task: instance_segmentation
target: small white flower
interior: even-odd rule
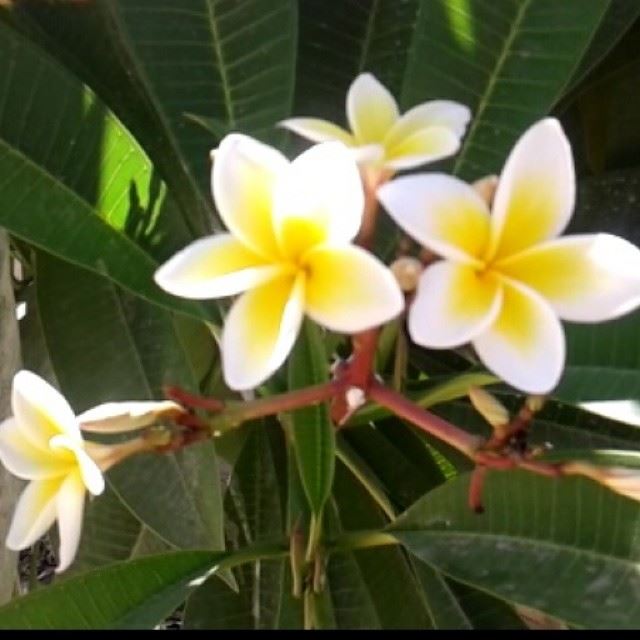
[[[557,120],[548,118],[535,124],[518,140],[503,169],[490,212],[487,204],[470,185],[448,175],[426,174],[401,177],[381,187],[377,195],[391,216],[405,231],[425,247],[444,258],[423,271],[407,324],[413,341],[429,348],[452,348],[471,341],[484,364],[511,385],[533,394],[547,393],[558,383],[565,362],[565,339],[559,318],[576,322],[600,322],[628,313],[640,305],[640,250],[622,238],[606,234],[576,235],[558,238],[570,220],[575,205],[575,174],[570,146]]]
[[[233,305],[226,319],[221,341],[224,377],[230,388],[244,390],[256,387],[281,366],[293,346],[305,314],[321,325],[337,332],[351,334],[382,324],[399,314],[405,302],[394,276],[375,256],[351,243],[360,228],[364,204],[363,188],[356,164],[342,143],[333,142],[316,145],[291,162],[276,150],[246,136],[232,133],[222,141],[217,151],[212,174],[212,189],[218,212],[230,232],[198,240],[174,256],[156,272],[155,281],[166,291],[185,298],[204,299],[243,294]]]
[[[282,121],[281,125],[315,142],[338,141],[350,148],[361,166],[392,171],[409,169],[453,155],[459,150],[460,142],[470,118],[470,112],[467,107],[451,101],[437,100],[418,105],[401,115],[396,101],[387,89],[370,73],[363,73],[356,78],[349,88],[346,103],[347,117],[351,133],[330,122],[315,118],[293,118]]]

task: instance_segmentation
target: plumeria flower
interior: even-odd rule
[[[396,171],[409,169],[456,154],[470,118],[469,108],[451,101],[437,100],[419,104],[400,116],[398,104],[388,90],[371,73],[363,73],[356,78],[349,88],[346,103],[347,118],[351,132],[325,120],[313,118],[293,118],[282,121],[281,125],[315,142],[340,141],[353,150],[355,157],[362,166],[386,170],[391,174]]]
[[[58,573],[64,571],[73,561],[79,544],[86,490],[95,495],[101,494],[105,486],[104,477],[99,467],[87,453],[76,416],[64,397],[44,380],[31,372],[22,370],[14,376],[12,392],[12,416],[0,424],[0,461],[14,475],[30,481],[19,498],[5,543],[10,549],[17,550],[29,547],[47,531],[57,519],[60,540]]]
[[[437,174],[402,177],[380,188],[379,198],[392,217],[406,232],[431,251],[445,258],[424,270],[409,315],[409,332],[416,343],[432,348],[452,348],[471,341],[484,364],[511,385],[530,393],[546,393],[558,383],[565,362],[565,339],[559,319],[591,323],[611,319],[631,311],[640,304],[640,251],[626,240],[609,234],[585,234],[558,238],[570,220],[575,204],[575,174],[570,146],[556,119],[545,119],[533,125],[517,142],[502,171],[490,214],[487,204],[472,187],[453,177]]]
[[[13,415],[0,424],[0,462],[15,476],[30,481],[18,501],[6,541],[8,547],[16,551],[29,547],[58,520],[60,543],[58,573],[67,569],[74,559],[80,539],[86,490],[93,495],[101,495],[105,486],[103,472],[130,455],[153,449],[159,442],[158,438],[138,438],[111,445],[83,441],[81,429],[105,433],[118,433],[149,426],[163,419],[176,417],[185,410],[171,401],[106,403],[77,416],[60,393],[36,374],[23,370],[14,375],[11,402]]]
[[[246,136],[233,133],[224,139],[216,152],[212,174],[212,190],[219,214],[230,232],[199,239],[174,256],[155,273],[156,282],[166,291],[185,298],[208,299],[244,293],[233,305],[227,317],[221,339],[223,370],[227,384],[234,390],[254,388],[280,367],[294,344],[305,313],[321,325],[334,331],[351,334],[379,325],[398,315],[403,307],[403,296],[391,272],[374,256],[351,243],[361,225],[364,203],[363,189],[357,166],[343,144],[332,142],[314,146],[290,163],[279,151]]]

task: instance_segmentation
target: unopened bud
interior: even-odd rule
[[[471,387],[468,392],[469,397],[471,402],[474,407],[490,425],[496,429],[503,427],[509,423],[510,419],[509,412],[500,401],[484,389],[477,387]]]
[[[78,420],[82,430],[97,433],[118,433],[132,431],[153,425],[163,420],[172,420],[186,411],[174,401],[134,401],[132,402],[112,402],[99,405],[79,415]]]
[[[486,202],[487,206],[491,206],[498,184],[498,177],[495,175],[489,175],[474,182],[472,186],[481,198]]]
[[[537,413],[542,409],[546,401],[546,397],[538,395],[531,395],[526,398],[525,403],[526,407],[533,413]]]
[[[594,465],[586,462],[577,461],[566,463],[563,467],[563,473],[566,475],[580,475],[591,479],[605,486],[616,493],[623,495],[633,500],[640,501],[640,470],[623,467],[606,467]]]
[[[407,293],[415,290],[417,286],[419,278],[423,270],[423,266],[419,259],[406,256],[396,259],[390,266],[391,271],[395,277],[402,291]]]

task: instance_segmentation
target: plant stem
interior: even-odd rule
[[[374,380],[369,389],[369,396],[371,400],[386,408],[399,417],[405,419],[424,431],[455,448],[473,460],[476,452],[482,441],[482,439],[472,435],[437,416],[426,411],[409,400],[399,393],[382,385]]]
[[[208,421],[209,428],[214,432],[229,430],[238,426],[243,422],[270,415],[305,407],[329,400],[337,395],[344,386],[344,382],[336,379],[328,382],[285,393],[240,403],[228,403],[222,412],[211,417]]]

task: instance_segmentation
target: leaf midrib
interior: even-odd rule
[[[474,134],[483,121],[482,116],[488,105],[503,68],[505,64],[526,13],[531,5],[532,0],[523,0],[518,10],[496,62],[494,73],[490,75],[486,89],[481,97],[470,127],[465,137],[465,141],[463,146],[459,153],[455,163],[453,173],[457,174],[462,166],[471,145],[469,141],[473,140]]]
[[[468,537],[476,539],[489,540],[494,539],[498,542],[507,542],[525,546],[539,546],[571,555],[584,555],[601,562],[619,564],[623,570],[627,570],[632,567],[637,568],[639,562],[613,555],[608,555],[592,550],[581,547],[572,547],[562,543],[536,538],[526,538],[521,536],[483,532],[455,531],[447,530],[401,529],[389,528],[389,532],[393,535],[397,533],[402,534],[416,534],[433,537]]]

